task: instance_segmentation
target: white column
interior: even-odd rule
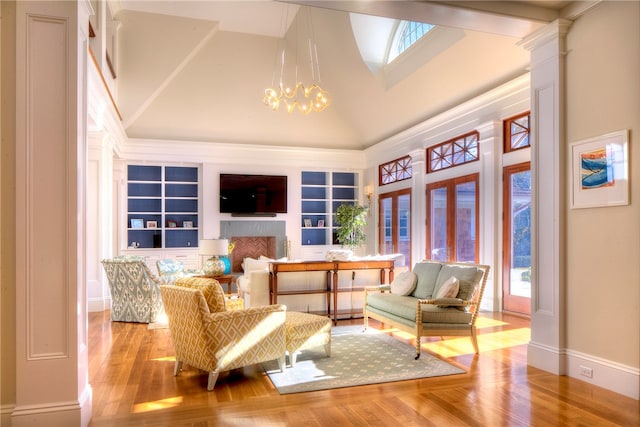
[[[531,112],[532,230],[532,282],[531,341],[528,348],[528,364],[556,374],[564,374],[564,353],[566,345],[565,330],[565,243],[561,236],[565,234],[566,212],[565,180],[563,166],[565,162],[566,142],[564,120],[565,100],[564,63],[565,37],[572,21],[560,19],[549,24],[525,39],[522,44],[531,54]]]
[[[40,425],[88,425],[91,415],[92,392],[88,382],[85,270],[85,181],[87,154],[86,123],[87,119],[86,74],[87,65],[89,2],[16,2],[16,160],[15,164],[16,204],[16,402],[11,421],[13,426]]]
[[[113,151],[109,135],[102,132],[91,132],[89,136],[89,158],[87,170],[87,221],[86,225],[87,235],[86,267],[88,312],[105,311],[110,308],[110,293],[107,280],[100,260],[113,256],[113,226],[114,222],[113,211],[112,189],[113,173]]]
[[[411,217],[412,260],[412,264],[429,257],[426,256],[425,226],[426,210],[426,186],[425,182],[426,176],[426,166],[425,162],[426,154],[426,148],[412,150],[409,154],[411,158],[412,170]],[[413,265],[408,266],[412,269]]]
[[[479,134],[479,140],[481,167],[479,187],[479,217],[480,229],[476,238],[480,238],[479,257],[479,263],[492,266],[487,282],[481,305],[481,310],[496,311],[500,309],[501,284],[500,275],[501,270],[500,243],[501,215],[498,214],[500,205],[501,185],[501,175],[499,155],[502,151],[500,147],[502,143],[502,121],[492,121],[475,127]]]

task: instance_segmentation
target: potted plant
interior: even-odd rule
[[[356,204],[343,203],[339,205],[336,211],[336,222],[339,226],[336,233],[337,240],[341,245],[346,246],[353,250],[357,246],[363,244],[366,240],[366,236],[364,230],[366,226],[367,208]]]

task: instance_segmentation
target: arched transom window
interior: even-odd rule
[[[390,63],[397,57],[432,29],[434,28],[434,25],[426,23],[411,21],[400,21],[394,38],[394,42],[391,46],[388,56],[387,62]]]

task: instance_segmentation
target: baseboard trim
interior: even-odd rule
[[[101,312],[107,310],[111,308],[111,301],[109,297],[102,298],[88,298],[87,304],[87,308],[88,312]]]
[[[640,401],[640,369],[628,366],[575,351],[568,350],[566,356],[567,375],[572,377],[635,399]],[[592,374],[591,378],[582,375],[583,367],[591,370]]]
[[[11,414],[3,414],[3,423],[6,418],[10,420],[7,425],[15,427],[40,425],[57,426],[76,426],[85,427],[89,425],[92,415],[92,399],[93,395],[92,388],[87,384],[77,401],[72,401],[50,402],[34,405],[17,405],[12,408]]]
[[[640,369],[572,350],[562,350],[537,343],[530,342],[528,346],[528,365],[559,375],[565,375],[603,388],[637,400],[640,400]],[[583,368],[591,369],[592,378],[582,375]]]
[[[6,404],[0,406],[0,425],[5,426],[11,426],[11,417],[13,412],[15,408],[15,404]]]

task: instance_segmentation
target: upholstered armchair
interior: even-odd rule
[[[163,310],[163,305],[159,289],[160,281],[148,268],[143,257],[131,256],[121,256],[111,259],[101,260],[109,283],[111,298],[111,321],[150,323],[155,321]]]
[[[175,259],[158,259],[156,264],[160,280],[165,284],[173,284],[177,279],[185,277],[191,277],[199,274],[203,274],[201,270],[185,270],[183,262]]]
[[[282,305],[272,305],[253,308],[229,310],[228,303],[221,286],[216,280],[207,278],[183,278],[176,280],[175,285],[164,285],[160,287],[176,357],[174,375],[178,376],[184,364],[209,372],[207,390],[213,390],[220,372],[277,359],[280,369],[284,368],[286,347],[285,332],[286,307]]]

